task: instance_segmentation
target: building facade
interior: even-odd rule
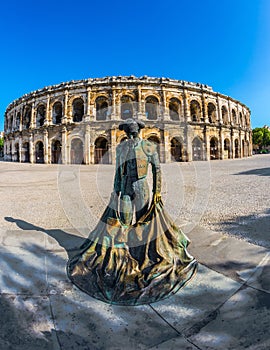
[[[146,126],[141,132],[143,138],[149,139],[157,143],[161,162],[208,160],[246,157],[252,155],[252,136],[249,108],[240,102],[228,96],[215,92],[207,85],[165,78],[137,77],[132,76],[126,77],[119,76],[72,81],[48,87],[29,93],[14,101],[7,108],[5,114],[5,130],[4,159],[8,161],[38,163],[88,164],[115,163],[115,152],[117,144],[125,139],[125,133],[118,129],[119,123],[128,118],[133,117],[144,121]]]

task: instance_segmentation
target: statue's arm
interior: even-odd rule
[[[160,201],[161,197],[161,170],[158,153],[155,146],[155,150],[151,158],[152,171],[153,177],[153,189],[154,201],[156,202]]]
[[[120,158],[120,152],[118,147],[116,150],[116,165],[115,169],[114,184],[114,193],[115,191],[118,196],[121,190],[121,175]]]

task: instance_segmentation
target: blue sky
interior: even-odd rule
[[[117,75],[125,75],[165,77],[202,83],[212,86],[214,90],[239,100],[247,105],[251,110],[252,128],[270,124],[270,114],[268,107],[270,92],[270,1],[266,0],[156,0],[116,1],[102,0],[48,0],[44,1],[30,0],[9,0],[1,3],[0,20],[1,49],[0,62],[0,130],[3,130],[4,113],[8,104],[25,93],[47,86],[71,80]]]

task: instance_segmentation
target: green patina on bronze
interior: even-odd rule
[[[197,267],[197,262],[187,251],[189,240],[181,230],[173,222],[164,208],[161,198],[161,176],[158,155],[155,144],[138,138],[139,130],[144,124],[129,119],[119,127],[126,131],[128,138],[117,147],[114,189],[110,201],[95,229],[91,232],[88,238],[81,247],[79,253],[68,262],[67,273],[72,282],[85,292],[98,299],[109,303],[123,305],[137,305],[154,302],[168,297],[175,293],[189,281],[196,271]],[[148,164],[152,164],[153,182],[153,198],[149,205],[149,191],[147,181]],[[136,215],[136,222],[132,223],[134,211]]]

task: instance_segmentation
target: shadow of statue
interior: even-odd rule
[[[64,248],[68,255],[69,259],[73,257],[78,251],[80,247],[83,243],[85,241],[85,237],[82,237],[74,235],[70,233],[68,233],[60,229],[45,229],[41,227],[32,224],[26,221],[19,219],[18,219],[11,217],[5,217],[5,220],[9,222],[15,223],[19,228],[25,231],[35,231],[42,232],[46,234],[50,237],[56,240],[61,247]]]

